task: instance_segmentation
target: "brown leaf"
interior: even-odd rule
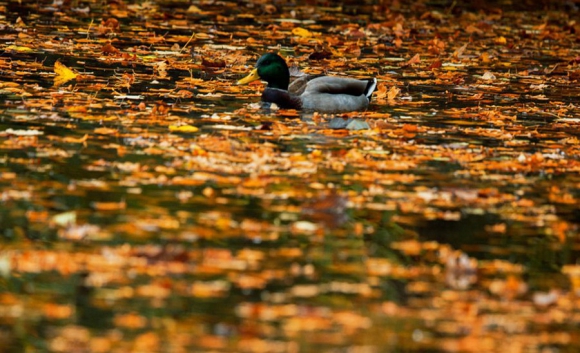
[[[226,67],[226,62],[222,59],[217,58],[215,59],[207,58],[203,58],[202,61],[202,65],[206,67],[213,68],[221,68]]]
[[[118,54],[121,52],[110,43],[106,43],[101,49],[101,52],[106,55],[117,54]]]

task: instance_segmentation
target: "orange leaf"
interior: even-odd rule
[[[126,209],[126,203],[123,199],[123,201],[117,202],[94,202],[91,204],[94,209],[100,211],[111,211],[122,210]]]

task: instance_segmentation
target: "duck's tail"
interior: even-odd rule
[[[375,78],[370,78],[372,79],[368,79],[368,82],[364,92],[365,96],[370,100],[373,92],[376,90],[377,84],[377,79]]]

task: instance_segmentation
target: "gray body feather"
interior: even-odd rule
[[[302,102],[302,109],[309,110],[314,110],[322,112],[342,112],[365,109],[369,103],[369,97],[372,92],[376,83],[376,79],[371,85],[369,90],[369,80],[362,80],[347,78],[326,76],[309,79],[305,84],[301,83],[302,92],[292,91],[296,81],[291,84],[289,91],[294,95],[299,95]]]

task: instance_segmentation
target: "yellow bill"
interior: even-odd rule
[[[241,79],[236,83],[239,85],[244,85],[260,79],[257,68],[255,68],[245,77]]]

